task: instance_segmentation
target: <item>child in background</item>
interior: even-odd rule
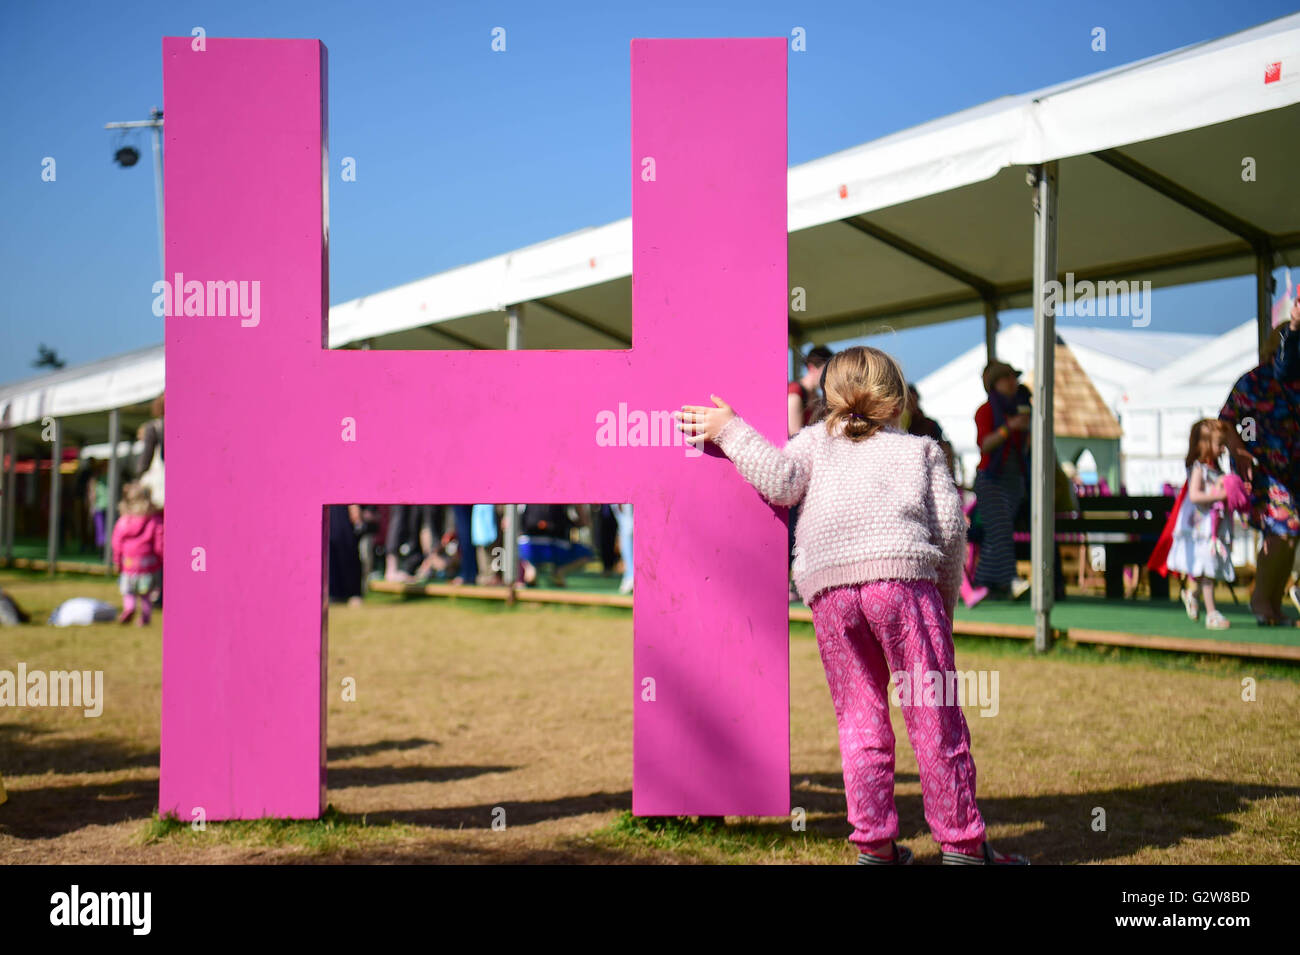
[[[134,616],[138,602],[140,611],[139,626],[150,623],[152,608],[150,596],[162,567],[163,543],[163,522],[161,513],[153,507],[149,489],[138,483],[128,483],[123,490],[123,498],[119,505],[120,516],[114,526],[112,538],[113,563],[120,571],[119,586],[124,605],[117,622],[125,624]]]
[[[1217,581],[1233,582],[1235,574],[1231,559],[1232,521],[1221,502],[1225,501],[1224,473],[1219,470],[1218,463],[1225,444],[1222,421],[1204,418],[1192,426],[1189,437],[1186,493],[1175,523],[1171,547],[1167,559],[1167,569],[1183,574],[1186,579],[1182,597],[1190,619],[1197,620],[1199,613],[1195,581],[1199,581],[1206,612],[1206,628],[1213,630],[1229,629],[1230,623],[1215,607],[1214,590]]]
[[[933,439],[907,434],[897,426],[906,405],[906,382],[895,359],[874,348],[858,346],[833,356],[825,369],[826,418],[801,429],[782,450],[776,448],[714,395],[714,408],[685,406],[676,417],[691,444],[714,441],[765,499],[778,506],[802,505],[793,573],[800,594],[810,606],[838,722],[846,795],[859,864],[910,864],[913,853],[897,845],[898,821],[894,801],[894,738],[888,709],[891,674],[954,673],[952,622],[966,550],[966,520],[943,450]],[[994,852],[985,841],[985,826],[975,802],[976,773],[965,716],[955,700],[916,703],[901,708],[920,771],[926,817],[946,864],[979,865],[1028,864],[1023,857]]]

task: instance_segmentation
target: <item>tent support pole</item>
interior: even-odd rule
[[[0,516],[3,530],[0,534],[6,559],[11,562],[13,558],[13,546],[15,527],[15,481],[18,435],[16,429],[11,428],[4,431],[5,445],[3,484],[3,512]]]
[[[1047,296],[1050,282],[1055,282],[1057,274],[1057,215],[1058,167],[1055,161],[1030,168],[1029,180],[1034,189],[1033,295],[1034,301],[1034,368],[1035,392],[1033,404],[1031,443],[1031,529],[1032,603],[1035,621],[1035,650],[1040,653],[1050,649],[1052,634],[1050,618],[1054,597],[1055,464],[1053,414],[1055,323],[1054,309]]]
[[[986,364],[990,364],[997,360],[996,336],[999,330],[998,306],[996,301],[986,297],[983,301],[983,309],[985,328]]]
[[[789,381],[797,380],[800,376],[800,361],[802,357],[802,348],[805,340],[801,332],[797,331],[791,322],[790,330],[788,335],[789,345]]]
[[[1257,326],[1259,342],[1259,352],[1262,358],[1263,351],[1272,329],[1272,297],[1274,282],[1272,275],[1273,253],[1271,246],[1265,242],[1255,246],[1255,273]]]
[[[112,532],[119,492],[118,452],[120,439],[120,419],[119,410],[115,408],[109,411],[109,451],[107,480],[108,490],[108,508],[105,517],[106,528],[103,555],[105,564],[111,567],[112,559]]]
[[[6,498],[7,521],[6,556],[12,561],[14,554],[14,543],[16,535],[16,472],[19,437],[18,430],[15,428],[10,430],[9,469],[6,480],[5,494]]]
[[[504,536],[504,555],[503,578],[507,586],[513,586],[517,581],[517,573],[519,564],[518,547],[519,523],[519,507],[515,504],[507,504],[505,513],[506,525]],[[523,305],[519,304],[508,308],[506,322],[507,350],[520,350],[523,344]]]
[[[55,573],[58,551],[60,526],[61,492],[62,429],[60,419],[52,418],[53,435],[51,457],[49,520],[47,551],[48,572],[51,576]]]

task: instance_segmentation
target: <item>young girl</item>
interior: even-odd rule
[[[1195,621],[1199,614],[1194,578],[1199,582],[1206,610],[1206,627],[1212,630],[1229,629],[1229,621],[1215,608],[1214,595],[1216,580],[1231,582],[1236,578],[1231,558],[1232,520],[1221,503],[1227,499],[1223,475],[1217,464],[1225,445],[1222,421],[1204,418],[1192,426],[1189,438],[1186,493],[1175,523],[1171,548],[1167,557],[1167,568],[1185,575],[1187,585],[1181,594],[1189,617]]]
[[[952,618],[959,589],[966,546],[966,525],[961,502],[940,446],[933,439],[906,434],[897,425],[906,405],[906,382],[895,359],[875,348],[853,347],[830,358],[825,377],[826,417],[802,429],[779,451],[714,395],[714,408],[686,406],[677,415],[679,427],[693,444],[712,440],[769,502],[781,506],[801,505],[793,572],[798,590],[810,607],[837,717],[848,808],[860,864],[910,864],[913,853],[897,845],[898,823],[893,797],[894,745],[888,698],[891,674],[954,673]],[[998,865],[1028,864],[1025,858],[991,851],[975,800],[976,769],[970,753],[968,729],[960,705],[917,704],[901,707],[920,770],[926,818],[948,864]]]
[[[125,606],[117,621],[125,625],[134,615],[138,601],[140,609],[139,625],[147,625],[150,621],[152,608],[150,594],[162,569],[163,541],[163,523],[161,513],[154,509],[149,489],[138,483],[128,483],[123,490],[123,498],[119,505],[121,515],[115,523],[112,538],[113,563],[120,569],[119,587]]]

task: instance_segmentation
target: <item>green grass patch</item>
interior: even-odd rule
[[[954,639],[957,654],[976,653],[1003,658],[1030,658],[1041,656],[1046,659],[1054,659],[1092,665],[1104,664],[1149,667],[1165,670],[1200,673],[1217,676],[1242,677],[1249,676],[1258,679],[1277,679],[1300,684],[1300,663],[1249,658],[1091,644],[1077,644],[1067,640],[1058,640],[1046,655],[1036,654],[1032,641],[1008,638],[957,635]],[[790,621],[791,639],[816,639],[812,624],[800,621]]]
[[[204,846],[220,844],[275,848],[297,848],[313,854],[331,854],[382,843],[391,843],[416,835],[416,830],[409,826],[394,822],[371,824],[364,815],[341,814],[331,803],[317,820],[302,820],[266,818],[250,820],[208,821],[201,830],[171,813],[151,820],[142,827],[139,840],[144,846],[167,842],[176,845]]]
[[[844,862],[846,842],[842,839],[830,839],[816,831],[795,831],[789,822],[775,821],[758,822],[741,818],[731,822],[719,817],[638,817],[625,810],[613,822],[590,837],[591,841],[606,848],[620,852],[654,851],[670,852],[686,861],[751,863],[762,860],[786,862]]]

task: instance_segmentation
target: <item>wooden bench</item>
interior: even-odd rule
[[[1124,566],[1132,565],[1146,566],[1177,499],[1172,496],[1144,496],[1112,495],[1079,498],[1079,511],[1059,512],[1055,515],[1055,539],[1058,544],[1067,543],[1104,546],[1106,556],[1105,591],[1107,598],[1124,598]],[[1168,577],[1152,573],[1149,579],[1151,600],[1169,600]],[[1029,559],[1031,538],[1027,527],[1018,525],[1015,534],[1017,559]]]

